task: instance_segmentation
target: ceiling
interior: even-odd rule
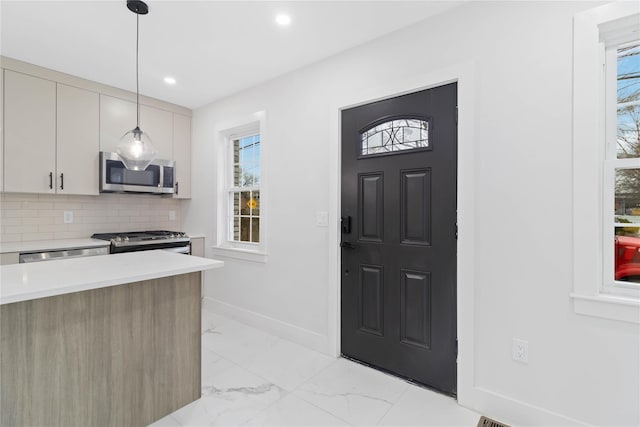
[[[198,107],[397,30],[459,5],[461,1],[303,1],[283,2],[261,1],[172,1],[148,0],[149,14],[140,16],[140,93],[191,108]],[[135,92],[135,47],[136,15],[127,9],[125,0],[95,1],[2,1],[0,5],[0,51],[2,55]],[[274,20],[278,13],[290,14],[292,22],[288,27],[279,27]],[[163,82],[165,76],[173,76],[178,82],[171,86]]]

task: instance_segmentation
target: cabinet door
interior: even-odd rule
[[[140,114],[140,126],[143,131],[147,133],[158,153],[156,157],[160,159],[173,160],[173,154],[172,131],[173,126],[172,121],[172,113],[168,111],[162,110],[152,107],[141,105]]]
[[[137,117],[136,103],[101,94],[100,97],[100,151],[113,152],[117,152],[117,147],[121,139],[128,131],[132,130],[136,127]]]
[[[191,118],[186,116],[173,113],[173,147],[174,159],[176,162],[176,193],[174,193],[174,198],[186,199],[191,198]]]
[[[4,190],[8,192],[40,193],[55,192],[56,110],[56,84],[51,81],[5,70],[4,105]]]
[[[57,84],[57,193],[97,195],[99,191],[99,94],[94,92],[69,86]]]
[[[116,152],[121,138],[129,131],[135,128],[137,123],[137,108],[136,103],[100,94],[100,151]],[[172,138],[172,113],[152,107],[140,105],[140,129],[147,134],[158,153],[157,158],[171,160],[173,159]]]

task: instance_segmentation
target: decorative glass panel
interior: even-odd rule
[[[429,122],[417,119],[396,119],[378,125],[361,134],[361,155],[369,155],[424,148],[429,148]]]

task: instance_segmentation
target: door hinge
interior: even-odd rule
[[[456,339],[455,344],[455,356],[457,360],[458,354],[458,339]]]
[[[455,119],[457,125],[458,123],[458,116],[459,108],[460,107],[456,106],[456,112]]]
[[[458,225],[456,221],[455,228],[455,238],[457,241],[458,237]]]

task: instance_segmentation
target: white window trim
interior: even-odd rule
[[[638,285],[614,281],[614,231],[615,215],[612,203],[615,197],[615,176],[616,170],[627,169],[640,169],[640,158],[617,159],[617,53],[619,46],[623,45],[632,40],[621,38],[620,32],[615,32],[616,36],[612,41],[608,37],[603,40],[602,31],[602,26],[600,26],[601,41],[604,41],[605,47],[604,74],[605,109],[604,113],[605,123],[604,129],[605,137],[605,159],[603,167],[603,232],[603,276],[602,293],[623,296],[627,296],[640,299],[640,290]],[[640,15],[634,15],[633,21],[637,27],[640,20]],[[634,36],[640,40],[640,33]],[[626,34],[630,34],[628,30]]]
[[[217,146],[216,155],[218,159],[217,165],[218,169],[217,214],[217,237],[216,245],[211,247],[213,256],[233,259],[266,263],[268,254],[266,250],[267,234],[267,211],[268,207],[266,187],[265,160],[265,148],[267,139],[265,129],[265,112],[263,111],[236,120],[231,124],[227,124],[217,131]],[[232,141],[238,137],[260,134],[260,197],[261,201],[260,212],[260,243],[242,242],[229,241],[229,192],[230,188],[229,181],[229,170],[232,158],[231,145]]]
[[[640,7],[634,2],[615,2],[577,14],[574,19],[573,124],[573,262],[574,280],[572,296],[575,313],[640,324],[640,300],[637,296],[615,293],[612,287],[605,284],[604,276],[607,263],[612,262],[612,255],[606,254],[602,244],[611,232],[605,233],[603,226],[605,219],[612,218],[611,212],[606,211],[604,200],[611,192],[604,189],[606,149],[604,142],[606,137],[605,102],[605,49],[600,40],[602,31],[611,32],[613,21],[622,20],[640,12]],[[607,178],[611,180],[610,171]]]

